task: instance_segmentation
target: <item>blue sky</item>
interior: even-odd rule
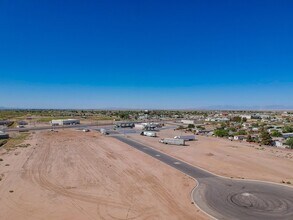
[[[289,0],[239,1],[138,1],[113,1],[109,0],[99,1],[61,1],[53,0],[43,1],[21,0],[17,1],[1,0],[0,8],[0,106],[31,108],[106,108],[110,107],[133,108],[198,108],[210,106],[258,106],[277,105],[293,107],[293,2]]]

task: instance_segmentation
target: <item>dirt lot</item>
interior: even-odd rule
[[[171,129],[158,132],[159,138],[153,138],[139,135],[139,134],[130,135],[130,137],[141,142],[146,143],[150,146],[197,166],[201,167],[217,174],[229,177],[251,179],[255,179],[275,182],[280,183],[283,181],[293,183],[293,150],[279,149],[271,147],[261,147],[243,142],[242,143],[234,141],[233,142],[219,138],[198,136],[198,141],[186,142],[187,146],[175,146],[162,144],[158,142],[160,138],[169,137],[173,137],[177,135],[187,135],[183,132],[179,131],[175,131]]]
[[[0,184],[0,219],[69,219],[178,219],[207,219],[195,206],[191,204],[190,193],[195,184],[190,178],[152,158],[110,137],[105,137],[94,132],[84,133],[80,131],[68,131],[53,132],[45,131],[36,133],[29,138],[30,147],[24,148],[17,148],[8,152],[3,149],[0,150],[0,175],[1,179]]]

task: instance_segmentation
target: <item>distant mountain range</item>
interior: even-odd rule
[[[256,106],[258,105],[250,106],[243,106],[225,105],[216,105],[212,106],[209,106],[201,109],[214,110],[293,110],[293,106],[277,105],[268,105],[260,106],[262,105]]]

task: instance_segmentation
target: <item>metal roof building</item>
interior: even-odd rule
[[[73,125],[80,124],[80,120],[76,119],[59,119],[55,120],[52,120],[51,123],[53,125]]]

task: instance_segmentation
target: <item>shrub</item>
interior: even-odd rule
[[[189,129],[194,128],[195,128],[195,125],[193,124],[188,124],[188,128],[191,128]]]
[[[227,130],[221,129],[217,129],[214,131],[214,135],[220,137],[225,137],[229,136],[229,132]]]
[[[271,145],[272,143],[272,139],[269,133],[265,130],[263,130],[260,135],[261,140],[261,144],[267,145]]]
[[[292,138],[288,138],[285,143],[285,144],[289,146],[290,149],[293,149],[293,138],[291,137]]]
[[[279,131],[275,130],[274,130],[271,132],[271,136],[274,137],[282,137],[282,135]]]
[[[7,143],[9,141],[7,140],[0,140],[0,147]]]

